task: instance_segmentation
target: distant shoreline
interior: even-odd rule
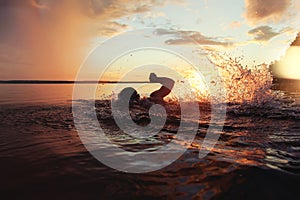
[[[0,80],[0,84],[113,84],[117,83],[120,84],[144,83],[149,83],[151,82],[141,81],[76,81],[58,80]]]
[[[292,82],[294,83],[299,82],[300,82],[300,79],[295,79],[281,78],[274,77],[273,79],[273,83],[289,82],[293,83]]]
[[[117,84],[115,83],[121,84],[125,84],[150,83],[149,81],[95,81],[91,80],[87,81],[79,81],[59,80],[0,80],[0,84],[98,84]],[[294,79],[278,78],[274,77],[273,82],[274,84],[283,83],[293,83],[300,82],[300,79]]]

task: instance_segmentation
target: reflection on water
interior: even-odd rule
[[[288,95],[285,95],[289,98],[291,98],[297,102],[298,103],[300,103],[300,80],[281,79],[275,79],[272,87],[274,90],[278,90],[282,91]]]
[[[73,84],[0,84],[0,89],[1,93],[0,100],[0,104],[9,104],[32,103],[65,103],[72,100]],[[133,87],[137,89],[142,96],[149,96],[149,93],[160,87],[159,84],[99,84],[97,88],[96,95],[96,99],[107,99],[111,97],[111,95],[116,94],[126,87]],[[89,84],[81,84],[87,89],[81,91],[87,94],[95,91],[89,91]]]
[[[73,85],[71,84],[0,84],[1,97],[0,98],[0,104],[13,104],[34,103],[64,103],[72,99]]]
[[[159,171],[143,174],[127,174],[108,168],[93,158],[83,146],[74,127],[71,104],[72,85],[38,85],[34,86],[24,85],[0,85],[1,91],[1,102],[7,104],[0,107],[0,175],[1,179],[0,186],[1,194],[12,199],[21,198],[34,199],[109,199],[113,198],[124,199],[140,198],[147,199],[232,199],[236,198],[261,199],[295,199],[299,196],[300,142],[299,127],[300,111],[299,100],[300,94],[296,92],[291,93],[286,91],[280,92],[279,99],[271,103],[260,105],[250,105],[228,104],[227,117],[220,139],[209,155],[203,159],[198,158],[200,148],[210,122],[210,116],[209,107],[202,105],[198,131],[195,141],[189,145],[187,152],[171,165]],[[162,131],[151,139],[135,139],[121,135],[112,118],[109,103],[103,100],[96,102],[99,123],[109,137],[122,148],[129,151],[152,151],[171,140],[176,138],[176,132],[181,116],[177,114],[172,115]],[[135,117],[146,116],[145,110],[136,110],[140,113]],[[79,105],[85,103],[78,100]],[[24,106],[24,102],[31,103]]]

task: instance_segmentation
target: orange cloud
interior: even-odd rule
[[[151,0],[140,1],[126,0],[37,0],[0,0],[0,41],[1,45],[0,66],[2,68],[9,66],[8,60],[12,61],[19,59],[14,52],[16,52],[26,58],[27,66],[20,63],[18,67],[11,62],[11,69],[4,74],[14,74],[20,77],[24,76],[36,79],[46,79],[50,78],[61,79],[73,79],[81,63],[88,51],[93,46],[92,39],[98,36],[110,36],[125,30],[127,26],[116,21],[118,18],[132,14],[150,11],[153,6],[163,5],[166,2]],[[2,74],[0,78],[11,78]]]
[[[296,38],[291,45],[294,46],[300,46],[300,34],[298,34]]]
[[[245,0],[246,10],[245,16],[246,18],[250,24],[256,24],[262,22],[267,22],[271,21],[274,22],[278,22],[282,20],[287,11],[290,6],[291,8],[291,0]]]
[[[233,45],[231,42],[227,41],[226,37],[222,39],[220,38],[208,37],[199,32],[195,31],[185,31],[173,30],[157,29],[155,33],[155,34],[160,35],[169,35],[173,38],[166,40],[166,42],[165,43],[169,45],[187,45],[193,43],[191,42],[195,42],[201,45],[214,45],[226,47]]]
[[[232,29],[236,29],[242,26],[242,23],[237,21],[233,21],[233,22],[229,24],[229,27]]]
[[[273,27],[265,26],[261,26],[256,28],[255,28],[249,31],[248,30],[248,34],[252,36],[254,39],[254,41],[263,42],[263,41],[267,41],[280,34],[280,32],[276,32],[271,28]]]

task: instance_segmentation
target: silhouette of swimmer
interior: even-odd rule
[[[162,84],[161,88],[151,93],[150,96],[149,100],[155,102],[155,103],[164,102],[163,99],[166,96],[170,93],[173,88],[175,81],[171,79],[166,77],[158,77],[155,73],[151,73],[149,77],[150,82],[154,83],[158,83]]]
[[[129,98],[129,104],[131,105],[135,103],[138,103],[140,99],[140,96],[135,89],[131,87],[126,87],[128,88],[124,88],[120,93],[119,92],[118,99],[120,103],[125,103],[125,101],[128,101]]]
[[[158,103],[164,103],[163,98],[169,94],[173,88],[175,82],[171,79],[166,77],[158,77],[155,73],[151,73],[149,77],[150,82],[153,83],[159,83],[163,85],[159,89],[155,91],[150,94],[150,98],[148,98],[151,102]],[[118,99],[120,103],[124,102],[124,103],[129,100],[129,105],[132,105],[140,102],[140,96],[135,89],[131,87],[126,87],[128,88],[124,88],[120,93],[119,92]],[[143,100],[142,104],[146,103]]]

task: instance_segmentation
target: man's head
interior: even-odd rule
[[[135,89],[131,87],[126,87],[128,88],[125,88],[119,93],[118,98],[119,102],[125,102],[129,100],[129,104],[131,104],[135,102],[139,101],[140,97],[140,96]]]

